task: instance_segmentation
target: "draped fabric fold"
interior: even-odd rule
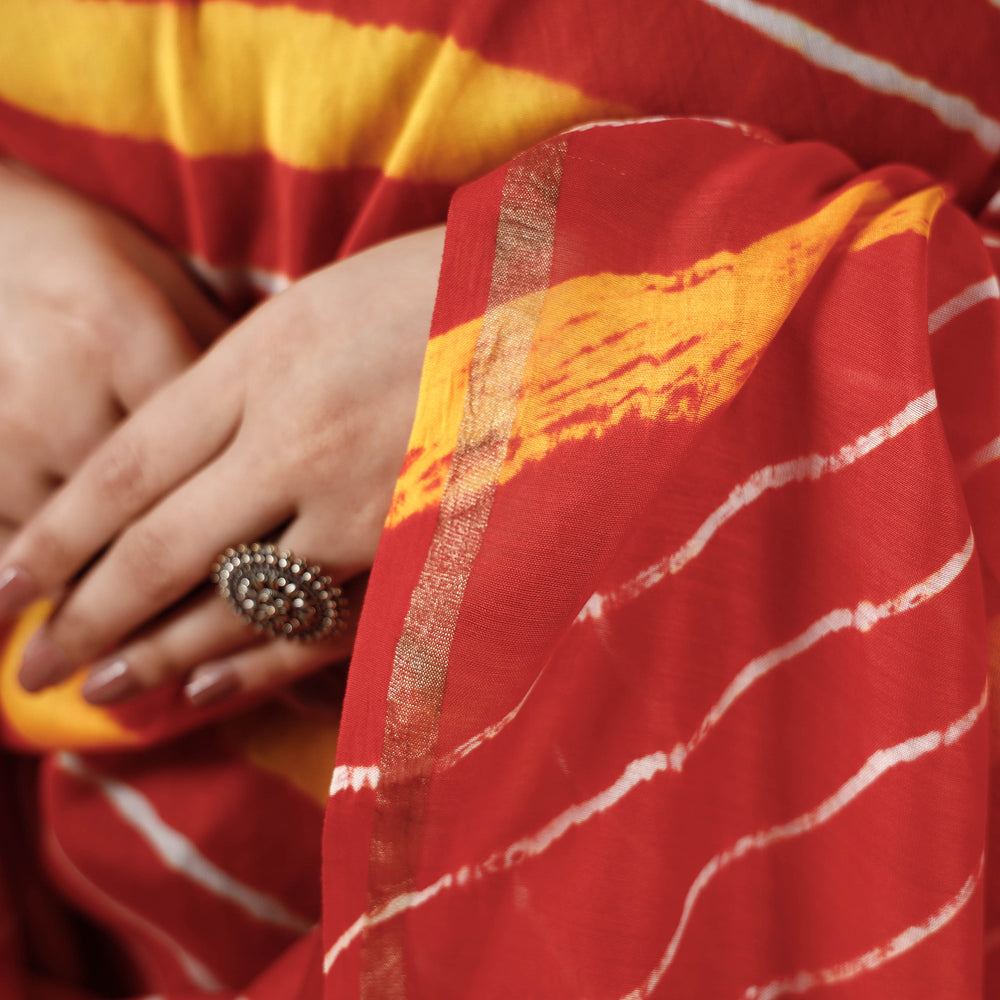
[[[351,677],[325,836],[325,963],[329,996],[781,996],[839,983],[848,996],[982,995],[984,905],[993,924],[986,851],[988,755],[987,662],[998,609],[994,592],[999,306],[995,273],[974,227],[930,177],[904,166],[862,173],[829,146],[778,144],[768,136],[716,123],[669,121],[574,131],[533,150],[455,198],[417,422],[376,567]]]
[[[595,27],[571,5],[528,3],[520,20],[504,5],[302,3],[55,3],[74,25],[37,59],[28,46],[35,8],[16,0],[0,45],[0,148],[132,217],[187,261],[235,312],[316,267],[385,237],[447,219],[447,240],[411,439],[370,581],[341,715],[293,698],[193,711],[171,686],[112,709],[86,705],[78,677],[38,696],[16,685],[21,650],[51,609],[36,605],[5,639],[0,672],[0,998],[15,1000],[269,1000],[714,997],[975,998],[1000,996],[1000,875],[996,861],[1000,635],[1000,99],[979,61],[1000,32],[987,4],[964,4],[962,18],[890,4],[876,17],[745,0],[615,5],[621,24]],[[204,61],[232,59],[236,34],[269,84],[258,93],[213,76],[194,100],[184,81]],[[99,69],[75,74],[80,60],[113,27],[121,36]],[[969,34],[966,63],[946,56],[963,31]],[[298,60],[277,38],[309,43]],[[302,72],[332,64],[344,78]],[[160,90],[142,90],[154,63]]]

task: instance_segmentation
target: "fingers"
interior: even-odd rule
[[[171,616],[162,624],[94,666],[82,689],[83,696],[93,704],[109,704],[129,698],[173,678],[186,675],[194,665],[261,643],[264,638],[213,594],[203,594]]]
[[[324,640],[305,642],[281,638],[272,640],[246,623],[226,602],[214,594],[204,594],[96,665],[83,688],[84,697],[95,704],[107,704],[129,698],[169,679],[191,675],[184,692],[194,704],[202,705],[233,694],[274,686],[311,669],[347,658],[353,645],[357,618],[367,586],[367,577],[356,577],[344,586],[348,610],[344,628]],[[308,561],[323,549],[317,520],[304,518],[293,521],[277,544],[281,548],[289,549]],[[333,566],[323,566],[337,584],[342,576]]]
[[[197,356],[198,348],[181,317],[175,312],[165,294],[157,288],[148,286],[130,299],[143,308],[135,308],[130,316],[116,319],[117,325],[128,325],[128,338],[122,337],[122,349],[115,352],[111,358],[110,384],[126,412],[133,412],[160,387],[181,373]],[[139,275],[130,275],[135,283],[146,284]]]
[[[226,545],[266,536],[293,513],[297,519],[285,542],[301,556],[343,574],[370,565],[406,442],[439,256],[424,245],[399,242],[360,263],[337,265],[300,284],[277,304],[263,308],[169,386],[154,395],[101,447],[13,542],[0,560],[0,618],[34,586],[40,591],[67,592],[64,603],[24,659],[21,682],[33,690],[63,677],[72,665],[120,649],[139,626],[155,629],[172,606],[204,580],[213,557]],[[397,298],[383,294],[386,262],[412,253],[420,257],[418,292]],[[192,665],[230,663],[247,651],[245,642],[227,655],[210,648],[185,653]],[[150,679],[181,669],[182,657],[172,649],[159,664],[142,668]],[[309,663],[314,653],[283,653],[274,661],[282,668]],[[242,448],[246,452],[226,476],[215,465]],[[409,349],[396,352],[396,340],[405,336]],[[381,292],[373,302],[367,285]],[[252,656],[245,669],[257,670]]]
[[[14,535],[17,529],[15,525],[0,518],[0,549],[7,544]]]
[[[61,479],[70,475],[119,422],[123,413],[97,363],[91,356],[53,335],[55,342],[25,349],[26,354],[36,351],[36,356],[9,362],[0,386],[0,514],[24,522],[39,509]],[[17,330],[26,342],[40,339],[36,329],[20,324]],[[31,489],[25,489],[25,480],[31,480]],[[52,322],[49,330],[58,328],[58,323]]]
[[[256,491],[254,466],[243,459],[240,449],[229,449],[218,461],[212,463],[123,532],[108,551],[76,585],[47,627],[34,638],[25,652],[20,674],[21,684],[32,691],[70,676],[75,666],[116,647],[141,624],[151,621],[207,579],[214,557],[228,545],[241,538],[256,538],[270,531],[290,514],[277,495],[259,496],[254,503],[242,502]],[[237,498],[237,503],[226,503],[229,496]]]
[[[185,687],[185,695],[192,704],[201,707],[233,696],[267,688],[346,658],[350,652],[348,637],[344,635],[328,641],[304,644],[284,639],[274,639],[263,645],[243,650],[216,662],[205,663],[192,673]],[[353,631],[350,638],[353,644]]]
[[[173,314],[177,316],[193,343],[201,348],[207,347],[224,331],[229,321],[222,309],[206,294],[196,281],[174,257],[130,227],[122,229],[120,234],[126,258],[131,265],[140,269],[164,295]]]
[[[105,398],[92,400],[88,414],[77,421],[64,419],[58,426],[52,428],[44,443],[44,453],[40,451],[35,459],[43,459],[45,466],[52,471],[43,475],[47,488],[44,495],[27,514],[35,514],[63,480],[68,479],[100,444],[105,441],[119,424],[124,414],[122,408],[114,398],[107,396]]]
[[[0,192],[5,224],[0,240],[3,259],[4,364],[0,390],[0,518],[26,527],[4,542],[0,573],[0,623],[34,597],[59,592],[135,516],[214,457],[231,437],[240,412],[233,379],[211,384],[211,366],[206,367],[179,392],[115,434],[107,447],[100,447],[123,417],[189,366],[202,345],[214,339],[226,325],[226,318],[172,255],[129,222],[44,179],[12,172],[0,164]],[[71,475],[73,483],[57,491],[60,482]]]
[[[84,697],[94,705],[120,702],[173,678],[188,677],[184,692],[188,700],[199,707],[233,695],[278,685],[313,669],[344,659],[350,654],[356,631],[356,615],[349,616],[343,630],[321,641],[301,642],[284,638],[272,639],[251,627],[214,594],[203,595],[158,626],[95,666],[82,688]],[[350,606],[360,608],[366,584],[357,579],[347,586]]]
[[[73,577],[123,528],[165,494],[215,456],[233,435],[242,408],[235,380],[214,380],[214,365],[202,364],[191,369],[122,426],[84,462],[74,477],[50,499],[3,553],[0,574],[18,568],[23,579],[31,581],[36,597],[58,589]],[[0,587],[0,621],[23,606]]]
[[[0,481],[4,484],[0,496],[0,518],[13,524],[23,524],[37,511],[51,493],[55,484],[54,476],[26,463],[8,460],[0,462]]]

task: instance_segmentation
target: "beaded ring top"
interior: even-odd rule
[[[212,579],[219,593],[241,617],[256,628],[275,636],[306,641],[322,639],[335,634],[343,628],[348,605],[341,591],[321,569],[288,551],[280,550],[272,544],[259,542],[225,549],[212,568]]]

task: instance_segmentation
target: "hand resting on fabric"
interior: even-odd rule
[[[175,376],[225,327],[226,320],[172,257],[136,228],[113,213],[7,161],[0,161],[0,357],[0,544],[4,544],[127,413],[140,404],[158,386]]]
[[[83,694],[96,704],[123,700],[167,679],[188,676],[186,694],[196,704],[278,682],[346,656],[353,640],[348,632],[308,644],[261,637],[204,584],[214,559],[225,547],[266,537],[324,567],[339,582],[370,568],[412,424],[443,246],[443,227],[403,237],[315,273],[252,313],[183,374],[147,401],[102,444],[11,542],[0,559],[0,569],[17,580],[12,599],[0,591],[0,609],[8,615],[29,597],[67,592],[47,626],[28,644],[21,671],[23,686],[34,691],[67,678],[79,664],[94,663]]]

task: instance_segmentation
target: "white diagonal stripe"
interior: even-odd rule
[[[687,892],[679,921],[660,962],[641,985],[626,995],[622,1000],[645,1000],[658,985],[674,960],[694,909],[701,895],[716,877],[737,861],[754,852],[761,852],[775,844],[801,836],[820,827],[842,811],[891,769],[911,763],[943,747],[952,745],[962,738],[980,718],[987,704],[987,690],[985,687],[977,704],[943,730],[933,730],[872,754],[857,773],[816,807],[787,822],[744,836],[730,847],[711,858],[702,868]]]
[[[203,963],[163,930],[98,887],[74,865],[54,832],[51,828],[47,837],[50,853],[63,867],[68,875],[82,886],[84,892],[92,898],[96,897],[102,908],[114,912],[118,918],[135,927],[145,936],[153,940],[173,957],[193,985],[203,992],[216,993],[223,991],[223,985]]]
[[[626,127],[634,125],[654,124],[668,121],[683,120],[676,116],[647,116],[643,117],[618,119],[602,119],[579,124],[566,129],[562,134],[570,134],[588,131],[599,128],[609,128]]]
[[[754,659],[741,670],[687,742],[677,744],[669,754],[655,752],[630,762],[614,783],[584,802],[571,806],[539,830],[479,862],[446,874],[422,889],[399,894],[377,909],[359,916],[330,947],[324,958],[324,972],[328,972],[338,958],[367,928],[381,924],[404,912],[420,907],[443,892],[509,869],[543,853],[572,829],[607,811],[635,789],[668,771],[680,773],[689,757],[706,738],[732,706],[753,684],[781,663],[787,662],[833,632],[852,627],[864,633],[880,621],[915,608],[942,591],[958,576],[968,563],[974,548],[971,533],[965,546],[934,572],[889,600],[877,605],[865,600],[854,609],[836,609],[816,621],[795,639]]]
[[[992,299],[1000,299],[1000,283],[994,274],[984,279],[971,285],[936,309],[930,314],[928,322],[929,333],[933,335],[943,326],[958,316],[979,303]]]
[[[324,972],[328,972],[338,958],[367,928],[383,923],[404,912],[421,906],[447,889],[477,881],[488,875],[510,868],[541,853],[572,828],[609,809],[634,789],[668,769],[669,763],[665,754],[658,752],[631,762],[615,783],[587,801],[570,807],[533,835],[516,842],[504,850],[496,852],[479,864],[464,866],[455,872],[445,874],[424,889],[399,894],[381,907],[358,918],[329,949],[324,959]]]
[[[364,788],[373,789],[377,788],[380,780],[380,769],[378,765],[339,765],[334,768],[329,793],[330,797],[344,791],[351,790],[357,792]]]
[[[813,65],[842,74],[871,91],[901,98],[925,108],[951,129],[971,133],[985,150],[994,154],[1000,152],[1000,122],[980,111],[969,98],[942,90],[927,80],[910,75],[888,61],[854,49],[839,41],[829,34],[797,16],[753,0],[701,0],[706,4],[743,23],[781,45],[796,52]]]
[[[959,478],[964,482],[978,470],[1000,458],[1000,436],[997,436],[964,460],[958,466]]]
[[[183,259],[193,271],[211,288],[223,298],[245,289],[251,289],[268,297],[276,295],[289,288],[293,281],[289,276],[280,272],[267,270],[246,265],[236,265],[228,267],[214,265],[198,255],[186,254]]]
[[[607,127],[613,128],[675,121],[680,122],[696,122],[714,125],[738,131],[747,137],[773,145],[776,141],[773,136],[747,123],[732,119],[720,117],[691,115],[687,116],[671,116],[651,116],[626,119],[604,119],[580,124],[566,129],[563,134],[569,134]]]
[[[676,574],[701,553],[711,539],[724,524],[767,492],[798,482],[815,481],[828,474],[837,472],[855,463],[921,420],[937,408],[936,393],[932,389],[912,401],[886,422],[866,432],[834,453],[826,455],[811,454],[759,469],[732,490],[727,498],[675,553],[642,571],[635,577],[608,594],[594,593],[577,616],[579,620],[602,617],[607,605],[633,599],[663,580],[666,576]]]
[[[125,823],[134,829],[168,868],[179,873],[216,896],[231,902],[258,920],[300,933],[310,930],[313,923],[287,909],[280,901],[241,882],[203,856],[192,841],[164,822],[149,799],[133,787],[121,781],[99,773],[88,766],[78,754],[62,751],[57,756],[57,763],[63,770],[96,786]]]
[[[439,773],[450,769],[475,750],[496,737],[517,717],[533,691],[537,680],[529,688],[520,702],[499,720],[491,724],[449,753],[442,756],[434,765],[434,772]],[[373,789],[377,788],[382,778],[378,765],[340,765],[334,769],[330,792],[331,797],[349,789],[356,792],[364,788]]]
[[[435,768],[435,772],[440,772],[451,768],[479,747],[496,738],[518,715],[534,691],[537,681],[536,677],[519,703],[498,721],[488,726],[451,752],[442,756]]]
[[[742,668],[704,718],[699,727],[687,742],[677,744],[670,753],[672,769],[680,771],[686,761],[742,695],[771,671],[803,653],[824,638],[842,630],[851,629],[865,633],[877,623],[890,617],[911,610],[945,590],[968,565],[975,547],[971,533],[963,548],[930,575],[891,599],[877,605],[863,600],[854,609],[844,608],[834,609],[815,621],[806,629],[788,642],[755,658]]]
[[[982,879],[985,858],[983,854],[976,872],[972,873],[957,893],[926,920],[922,923],[908,927],[891,939],[847,961],[816,971],[802,971],[788,978],[773,981],[764,986],[751,986],[744,992],[744,1000],[772,1000],[789,995],[800,995],[818,987],[833,985],[851,980],[876,969],[906,953],[948,925],[965,908]]]

